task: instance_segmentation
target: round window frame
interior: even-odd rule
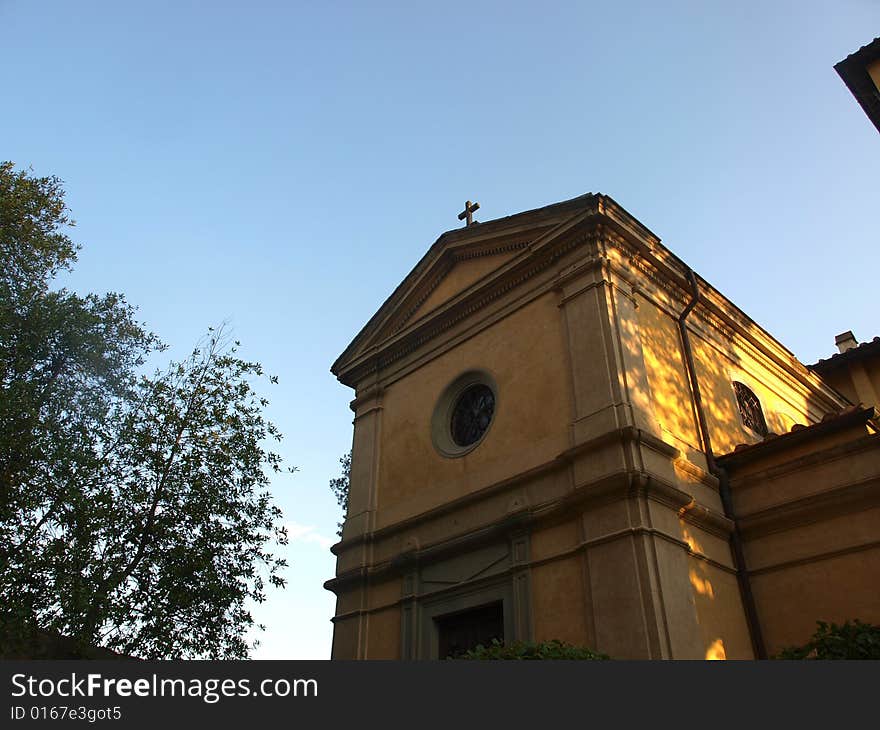
[[[498,390],[494,378],[486,370],[470,370],[459,376],[445,388],[436,405],[431,420],[431,436],[434,447],[445,458],[459,458],[476,449],[486,438],[497,418],[499,405]],[[483,385],[490,389],[494,398],[494,408],[489,424],[477,440],[466,446],[459,446],[452,437],[452,418],[454,410],[464,392],[475,385]]]

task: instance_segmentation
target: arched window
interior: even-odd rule
[[[763,437],[768,435],[768,431],[761,405],[759,400],[753,391],[741,382],[734,381],[733,384],[735,391],[738,406],[744,425],[756,433]]]

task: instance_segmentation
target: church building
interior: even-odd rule
[[[338,380],[354,389],[354,428],[348,513],[337,545],[337,575],[324,585],[337,595],[333,659],[439,659],[497,638],[507,642],[557,639],[624,659],[759,659],[808,640],[819,620],[880,622],[880,437],[875,409],[880,391],[880,339],[859,345],[850,332],[838,337],[839,354],[808,367],[661,243],[658,237],[606,195],[590,194],[489,222],[472,221],[473,205],[466,205],[467,226],[442,234],[331,367]]]

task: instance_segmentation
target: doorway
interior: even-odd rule
[[[489,646],[494,638],[504,642],[504,625],[503,602],[499,601],[493,603],[435,618],[438,640],[438,657],[442,659],[458,657],[480,645]]]

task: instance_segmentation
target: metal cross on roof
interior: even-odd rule
[[[466,219],[466,226],[470,226],[477,221],[473,221],[473,213],[480,208],[479,202],[473,203],[470,201],[466,201],[464,210],[458,215],[458,219],[462,220]]]

